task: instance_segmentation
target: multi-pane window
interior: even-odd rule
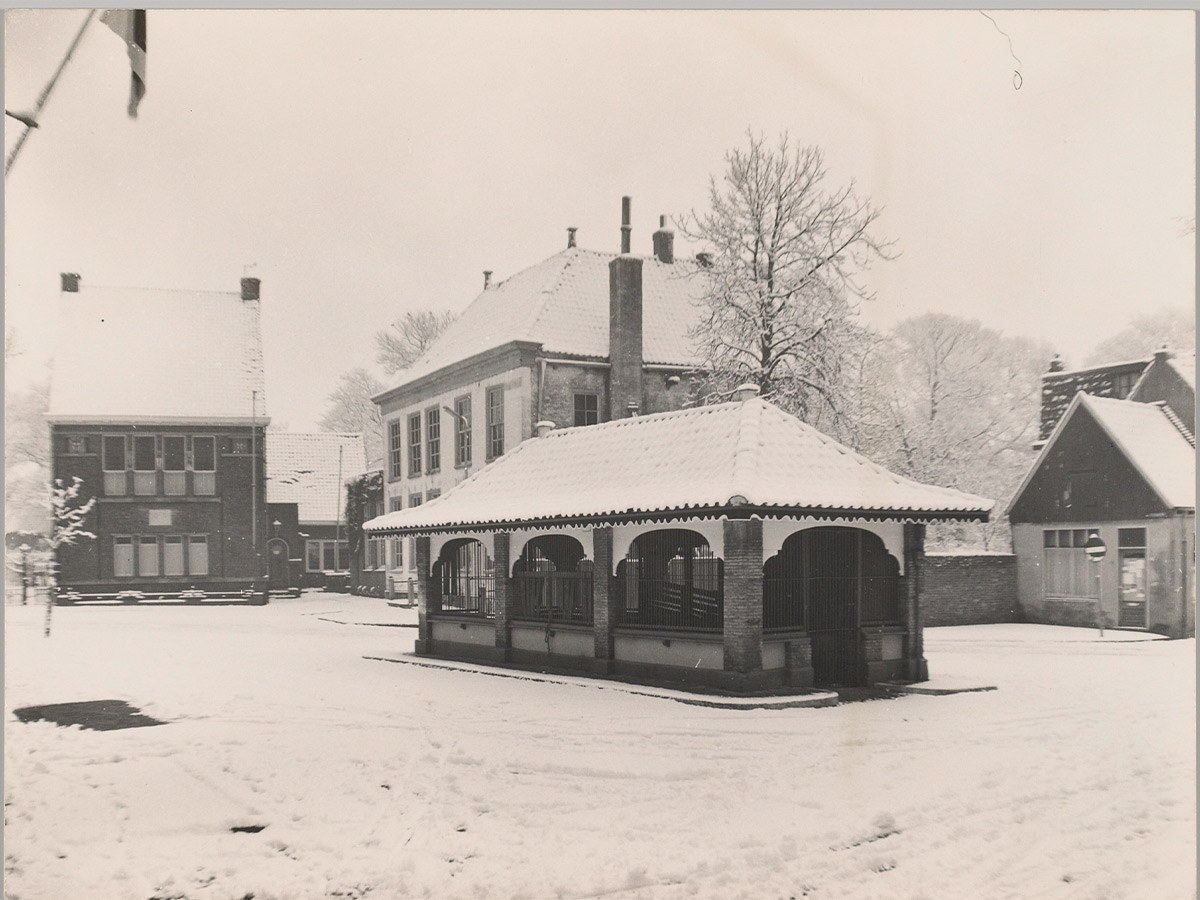
[[[1043,578],[1044,596],[1067,598],[1094,598],[1098,597],[1097,566],[1086,553],[1085,547],[1089,533],[1087,529],[1044,530],[1044,574]]]
[[[574,398],[574,426],[584,426],[599,423],[599,416],[598,395],[594,393],[575,393]]]
[[[88,451],[88,440],[86,436],[74,435],[68,435],[66,441],[66,452],[72,454],[86,454]]]
[[[389,421],[389,447],[390,477],[394,479],[401,477],[403,473],[402,464],[402,447],[403,443],[402,422],[398,419]]]
[[[134,540],[132,536],[114,536],[114,577],[132,577],[134,573],[134,559],[133,550]]]
[[[310,572],[331,571],[346,571],[349,567],[349,546],[347,540],[308,540],[306,546],[306,570]]]
[[[1125,399],[1130,394],[1138,379],[1140,373],[1132,372],[1121,373],[1116,376],[1114,382],[1114,396],[1119,399]]]
[[[408,471],[411,478],[421,474],[421,415],[417,413],[409,416],[408,421],[409,467]]]
[[[152,435],[134,435],[133,443],[134,493],[138,495],[153,495],[157,493],[156,452],[156,438]]]
[[[489,460],[502,455],[504,451],[504,395],[502,386],[487,389],[486,398],[487,456]]]
[[[399,537],[394,537],[390,539],[391,554],[391,566],[394,568],[400,568],[403,564],[403,539]],[[403,508],[403,497],[394,497],[390,499],[390,511],[397,511]]]
[[[102,465],[104,472],[104,493],[110,496],[127,494],[127,447],[125,435],[105,435],[102,440]]]
[[[426,435],[427,457],[427,470],[430,474],[440,470],[440,409],[436,407],[426,410]]]
[[[193,492],[197,495],[214,495],[216,491],[216,481],[215,477],[216,463],[216,451],[215,436],[194,436],[192,440],[193,446]]]
[[[423,501],[423,494],[416,493],[409,496],[409,508],[421,505]]]
[[[207,575],[209,570],[209,556],[208,539],[206,535],[189,535],[188,570],[191,575]]]
[[[455,466],[469,466],[471,462],[471,396],[464,396],[455,400],[456,427],[455,434]]]
[[[163,435],[162,440],[162,448],[163,490],[164,494],[180,496],[186,494],[186,438],[181,435]]]
[[[434,488],[427,491],[426,496],[426,500],[430,501],[440,496],[441,492],[441,488]]]

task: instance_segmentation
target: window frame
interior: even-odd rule
[[[434,474],[440,471],[441,447],[441,411],[440,406],[434,406],[426,409],[424,414],[425,422],[426,474]]]
[[[497,385],[487,388],[485,395],[485,419],[486,423],[485,444],[485,460],[490,461],[504,455],[504,385]]]
[[[389,459],[389,479],[396,479],[402,478],[404,474],[403,467],[404,423],[402,418],[397,417],[388,421]]]
[[[208,576],[211,571],[211,557],[210,550],[211,544],[208,534],[187,534],[186,565],[188,574],[193,576],[198,575]],[[198,571],[194,563],[194,552],[193,547],[204,546],[204,560],[203,571]]]
[[[407,415],[407,433],[409,454],[408,477],[419,477],[422,473],[422,412],[415,412]]]
[[[592,391],[582,391],[573,393],[573,426],[578,427],[599,424],[600,420],[600,414],[599,393]],[[580,421],[582,411],[584,420],[591,417],[593,421]],[[581,399],[586,402],[582,410],[580,403]],[[589,409],[587,403],[590,399],[593,408]]]
[[[135,536],[131,534],[113,534],[113,568],[114,578],[136,578],[136,554],[135,550],[136,542]],[[125,546],[129,547],[128,566],[128,572],[118,571],[117,546]]]
[[[472,409],[471,396],[467,394],[454,399],[455,423],[455,467],[470,467],[472,454],[471,425]]]

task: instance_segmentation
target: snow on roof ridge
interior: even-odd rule
[[[753,397],[741,402],[737,419],[737,432],[732,464],[732,488],[738,495],[751,500],[757,499],[754,489],[757,481],[762,445],[762,423],[764,411],[768,404],[759,397]]]
[[[1138,364],[1148,365],[1153,359],[1142,358],[1101,364],[1082,368],[1053,372],[1045,372],[1042,376],[1043,379],[1077,375],[1107,369]]]

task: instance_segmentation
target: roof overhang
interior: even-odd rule
[[[228,426],[263,426],[269,424],[271,420],[269,416],[263,415],[255,417],[245,416],[168,416],[142,415],[67,414],[46,413],[45,420],[50,424],[73,424],[86,425],[102,429],[107,426],[116,425],[142,426],[147,425],[170,425],[207,427]]]
[[[370,399],[381,407],[388,406],[394,408],[404,406],[413,399],[426,397],[429,388],[444,380],[473,381],[482,379],[493,373],[532,364],[534,358],[541,350],[541,343],[521,340],[513,340],[442,367],[373,395]]]
[[[941,510],[935,511],[871,509],[847,509],[753,506],[721,506],[653,511],[631,511],[620,513],[533,518],[520,520],[499,520],[487,522],[457,522],[424,526],[371,527],[371,521],[364,523],[363,530],[375,535],[417,536],[452,533],[483,533],[535,529],[575,527],[599,527],[607,525],[668,523],[700,518],[709,519],[790,518],[839,519],[858,519],[870,521],[895,521],[909,523],[927,523],[937,521],[989,521],[990,510]]]

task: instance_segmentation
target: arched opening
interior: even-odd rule
[[[787,537],[779,552],[764,564],[764,596],[763,619],[765,631],[806,630],[811,638],[815,683],[823,685],[852,685],[862,683],[864,665],[861,656],[859,628],[863,625],[899,623],[899,566],[878,535],[852,527],[829,526],[802,530]]]
[[[495,575],[493,563],[482,543],[473,539],[461,539],[447,542],[442,548],[438,560],[433,564],[428,590],[440,599],[440,611],[492,618],[495,614]]]
[[[552,620],[591,623],[593,619],[593,562],[586,558],[582,544],[576,539],[567,535],[541,535],[528,541],[513,568],[512,586],[515,619]]]
[[[663,529],[639,535],[632,543],[626,557],[618,564],[615,593],[618,620],[621,624],[651,627],[678,628],[701,631],[721,631],[723,627],[723,561],[716,557],[702,535],[686,529]]]
[[[289,547],[286,541],[280,538],[273,538],[267,541],[268,559],[268,590],[285,590],[291,587],[289,575]]]

